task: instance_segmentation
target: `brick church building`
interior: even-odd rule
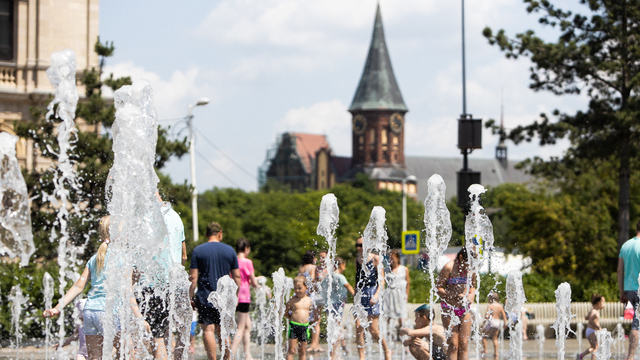
[[[352,116],[352,157],[344,157],[333,154],[326,135],[287,132],[278,136],[277,145],[267,152],[267,158],[260,170],[259,186],[265,185],[269,179],[288,185],[295,191],[304,191],[308,189],[329,189],[336,183],[354,180],[358,173],[363,173],[376,183],[376,188],[402,192],[402,181],[406,180],[408,195],[422,199],[426,196],[428,178],[436,172],[443,177],[447,186],[447,198],[454,196],[456,187],[456,173],[461,165],[461,158],[406,156],[404,150],[405,116],[409,109],[405,104],[393,71],[385,39],[379,5],[376,12],[372,37],[364,68],[352,102],[348,110]],[[515,162],[506,160],[506,148],[502,142],[499,146],[503,150],[501,159],[470,159],[470,165],[483,174],[482,183],[489,186],[507,182],[526,182],[530,177],[513,167]]]

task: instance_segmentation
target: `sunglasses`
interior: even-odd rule
[[[356,244],[355,246],[358,248],[359,247],[363,247],[363,244]]]

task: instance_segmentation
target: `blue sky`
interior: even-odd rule
[[[219,187],[239,187],[246,190],[257,190],[257,168],[263,163],[267,149],[274,146],[277,134],[287,131],[326,133],[335,154],[351,156],[350,114],[346,111],[354,95],[364,64],[372,32],[376,3],[372,0],[305,0],[133,1],[114,0],[100,3],[100,35],[102,40],[114,41],[116,54],[109,59],[106,70],[116,75],[148,80],[154,89],[156,108],[162,125],[171,125],[186,115],[188,105],[201,97],[211,98],[211,104],[194,109],[194,124],[204,137],[197,138],[197,166],[199,191]],[[405,154],[412,155],[457,157],[457,122],[461,109],[460,1],[382,0],[380,4],[387,43],[396,77],[409,112],[406,116]],[[528,59],[506,60],[497,48],[489,45],[481,33],[484,27],[503,28],[511,33],[534,29],[549,37],[555,33],[538,26],[536,17],[527,14],[521,0],[467,0],[465,4],[467,36],[467,112],[484,119],[500,118],[500,89],[504,88],[506,127],[529,123],[541,113],[557,109],[569,112],[587,105],[585,96],[558,97],[545,93],[534,93],[529,87]],[[510,158],[521,159],[535,155],[545,157],[562,154],[566,142],[552,147],[539,148],[536,144],[508,145]],[[166,170],[175,181],[181,182],[189,178],[189,158],[169,162]],[[473,152],[472,157],[492,157],[497,140],[486,131],[483,138],[484,149]],[[185,126],[179,123],[174,125],[176,132]],[[213,148],[207,141],[213,142],[224,154]],[[559,1],[559,7],[565,3],[575,6],[573,2]]]

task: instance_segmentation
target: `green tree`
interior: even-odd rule
[[[638,127],[640,78],[640,0],[585,0],[579,1],[587,15],[559,9],[548,0],[524,0],[528,12],[539,14],[539,24],[559,31],[558,41],[548,42],[538,37],[532,29],[509,38],[502,29],[495,33],[488,27],[483,30],[490,43],[498,46],[508,58],[529,57],[532,62],[530,87],[536,91],[550,91],[556,95],[585,93],[590,97],[588,110],[570,114],[553,111],[558,121],[551,121],[547,114],[541,114],[541,120],[526,126],[520,126],[509,132],[508,137],[515,142],[530,141],[537,136],[541,145],[554,144],[559,139],[568,138],[572,145],[563,158],[546,161],[536,158],[527,164],[532,172],[560,178],[564,177],[563,169],[571,169],[580,164],[580,159],[597,159],[609,161],[615,158],[614,164],[617,175],[617,243],[619,248],[630,236],[630,209],[632,160],[638,157],[640,127]]]
[[[77,212],[73,212],[70,221],[71,242],[77,246],[86,245],[79,263],[70,265],[80,267],[97,250],[97,220],[106,214],[105,181],[113,161],[112,144],[110,129],[115,119],[115,109],[112,102],[102,96],[102,86],[108,86],[114,90],[131,82],[130,78],[114,78],[112,73],[105,79],[102,73],[105,60],[114,53],[113,43],[102,44],[98,39],[94,49],[100,57],[100,67],[85,71],[79,80],[86,92],[77,105],[76,118],[78,130],[72,139],[74,147],[71,158],[76,165],[79,189],[70,189],[70,201],[79,205]],[[23,171],[32,201],[32,224],[36,249],[31,265],[19,270],[15,264],[4,264],[0,273],[0,283],[3,289],[0,293],[2,337],[7,339],[10,329],[7,325],[10,318],[9,303],[6,297],[11,286],[19,283],[32,302],[26,312],[33,315],[42,306],[42,277],[45,269],[54,276],[57,290],[57,244],[50,241],[51,234],[58,234],[60,225],[55,222],[55,209],[43,198],[42,193],[52,193],[54,169]],[[58,144],[54,132],[58,119],[44,117],[44,108],[32,107],[33,121],[18,121],[13,124],[19,137],[32,139],[43,157],[54,163],[57,159]],[[160,171],[171,157],[180,157],[187,152],[186,138],[176,142],[167,138],[168,129],[158,128],[159,136],[156,151],[156,168]],[[172,184],[169,178],[160,174],[160,191],[166,198],[184,201],[189,191],[188,186]],[[30,337],[42,336],[43,322],[41,316],[32,316],[29,321],[25,321],[23,328]],[[32,284],[25,287],[24,280]]]

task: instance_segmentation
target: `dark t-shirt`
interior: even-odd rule
[[[229,274],[231,270],[238,269],[238,262],[236,253],[232,247],[226,244],[218,242],[208,242],[196,247],[192,252],[190,269],[198,269],[198,274],[196,298],[199,303],[209,306],[213,306],[208,301],[208,296],[212,291],[216,291],[218,279]]]

